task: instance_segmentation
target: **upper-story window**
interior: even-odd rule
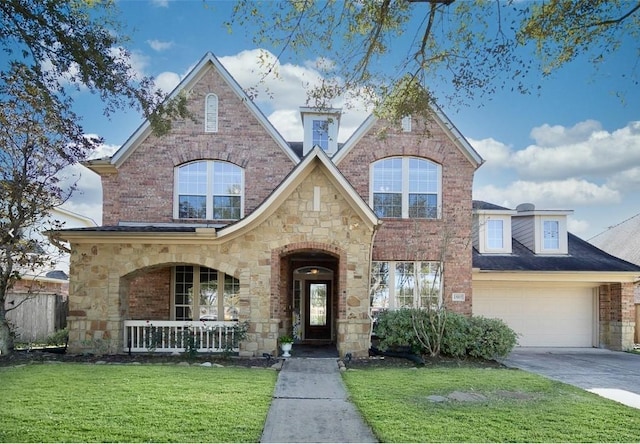
[[[398,157],[379,160],[372,165],[371,174],[372,205],[375,212],[380,218],[427,218],[434,219],[439,217],[439,209],[441,205],[441,166],[428,160],[410,157]]]
[[[487,249],[499,250],[504,248],[504,233],[503,220],[499,219],[488,219],[487,222],[487,227],[486,231],[487,235]]]
[[[560,232],[559,221],[557,220],[543,220],[543,250],[558,250],[560,247],[559,236]]]
[[[205,132],[218,132],[218,98],[216,94],[211,93],[206,95],[205,102]]]
[[[312,146],[318,146],[324,150],[324,151],[328,151],[329,139],[328,123],[327,120],[313,120]]]
[[[236,220],[241,218],[243,210],[244,180],[243,169],[231,163],[219,161],[196,161],[176,168],[176,192],[174,213],[176,217],[182,219]]]

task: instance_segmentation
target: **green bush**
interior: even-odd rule
[[[500,319],[492,319],[481,317],[470,317],[469,321],[471,341],[467,352],[469,356],[487,359],[493,359],[508,355],[517,343],[517,334]]]
[[[402,308],[397,310],[387,310],[379,312],[374,328],[374,332],[380,338],[378,348],[383,351],[405,347],[409,347],[413,352],[422,352],[421,347],[414,331],[412,320],[413,309]]]
[[[462,358],[466,356],[469,345],[471,339],[469,317],[453,312],[447,311],[446,315],[445,328],[441,346],[441,353],[448,356]]]
[[[500,319],[492,319],[481,317],[470,317],[446,310],[445,324],[439,350],[441,354],[453,357],[462,358],[469,356],[478,358],[489,359],[506,356],[517,343],[517,334]],[[414,327],[414,321],[419,325],[427,325],[430,316],[434,316],[438,313],[419,309],[388,310],[379,313],[374,330],[379,338],[379,349],[383,351],[405,347],[409,347],[414,353],[425,354],[429,353],[417,337]],[[432,343],[437,340],[434,333],[425,328],[418,328],[422,335],[429,334],[428,340]]]
[[[66,346],[68,341],[68,332],[67,328],[63,328],[65,329],[58,330],[46,339],[46,344],[50,346]]]

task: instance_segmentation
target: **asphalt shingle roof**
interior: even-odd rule
[[[576,271],[609,272],[636,271],[640,273],[640,267],[611,255],[603,251],[569,232],[568,237],[568,255],[537,255],[516,240],[512,239],[512,254],[480,254],[474,247],[473,254],[473,267],[483,270],[502,271]]]

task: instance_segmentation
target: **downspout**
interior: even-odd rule
[[[374,320],[372,316],[371,297],[371,290],[372,268],[372,263],[373,251],[374,243],[377,232],[382,223],[380,219],[377,224],[373,228],[373,232],[370,245],[369,254],[369,273],[368,280],[370,288],[368,297],[369,303],[368,315],[370,322],[370,330],[369,335],[368,350],[372,349],[372,339],[374,324]]]

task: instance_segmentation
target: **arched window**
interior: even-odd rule
[[[385,218],[420,218],[435,219],[440,217],[441,199],[441,166],[428,160],[412,157],[394,157],[381,160],[372,164],[371,171],[371,205],[378,217]]]
[[[216,94],[211,93],[207,95],[205,101],[205,132],[218,132],[218,98]]]
[[[243,212],[244,180],[244,172],[242,168],[228,162],[210,160],[193,162],[177,167],[175,175],[176,193],[174,200],[174,217],[181,219],[234,220],[241,219]]]

